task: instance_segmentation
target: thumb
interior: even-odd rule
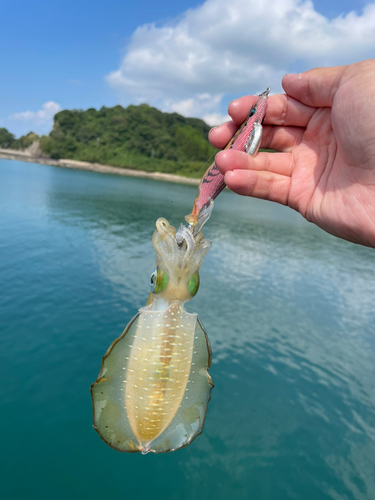
[[[289,74],[285,75],[282,81],[282,85],[287,95],[292,97],[306,105],[314,107],[331,107],[336,92],[340,84],[341,78],[347,66],[337,66],[328,68],[316,68],[300,74]]]

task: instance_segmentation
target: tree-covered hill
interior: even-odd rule
[[[62,158],[101,163],[116,166],[186,175],[193,175],[214,151],[207,139],[209,127],[204,121],[194,118],[186,118],[176,113],[164,113],[145,104],[137,106],[131,105],[125,109],[119,105],[111,108],[102,107],[99,111],[92,108],[85,111],[79,110],[64,110],[55,115],[53,129],[49,135],[40,138],[40,149],[55,159]]]
[[[42,152],[54,159],[71,159],[151,171],[157,171],[182,175],[194,175],[214,151],[207,138],[210,127],[202,120],[195,118],[186,118],[176,113],[165,113],[145,104],[137,106],[131,105],[126,108],[119,106],[109,108],[103,107],[99,110],[91,108],[87,110],[63,110],[55,115],[53,129],[48,136],[39,137],[32,132],[17,139],[4,128],[0,128],[0,148],[24,150],[30,146],[35,140],[39,140],[39,146]]]
[[[20,139],[15,139],[15,136],[8,131],[8,130],[4,128],[0,128],[0,148],[9,149],[23,150],[27,148],[35,141],[39,139],[39,138],[35,133],[31,132],[26,135],[19,138]]]

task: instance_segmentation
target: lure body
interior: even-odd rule
[[[120,451],[129,452],[156,453],[173,451],[189,444],[202,430],[213,383],[208,371],[211,364],[211,348],[205,331],[196,314],[188,313],[183,307],[198,291],[200,266],[211,245],[210,241],[204,239],[202,227],[209,218],[213,208],[213,201],[225,186],[224,178],[213,163],[203,177],[192,213],[184,218],[189,222],[189,228],[181,225],[178,231],[163,218],[158,218],[152,240],[156,255],[156,268],[151,277],[151,292],[148,302],[129,323],[120,337],[112,343],[103,359],[99,376],[91,388],[94,417],[94,428],[108,445]],[[262,125],[269,88],[260,97],[247,118],[227,147],[248,152],[255,156],[260,144]]]
[[[230,149],[247,152],[252,156],[256,155],[260,146],[262,135],[262,123],[265,115],[268,96],[271,88],[267,88],[264,92],[259,95],[259,98],[250,111],[248,116],[239,128],[227,145],[224,149]],[[215,162],[213,162],[202,178],[198,190],[198,194],[195,200],[192,213],[184,218],[193,228],[196,225],[200,215],[221,192],[225,187],[224,177],[217,168]]]

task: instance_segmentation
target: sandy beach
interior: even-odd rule
[[[182,184],[187,184],[198,185],[201,180],[176,175],[157,172],[148,172],[140,170],[130,169],[80,161],[65,159],[56,160],[45,157],[35,156],[31,153],[27,151],[22,151],[0,148],[0,158],[4,159],[43,164],[65,168],[84,170],[87,170],[102,173],[153,179],[154,180],[170,182]]]

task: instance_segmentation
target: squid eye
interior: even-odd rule
[[[191,276],[188,286],[191,296],[193,297],[195,296],[198,290],[199,286],[199,276],[198,271]]]
[[[168,280],[168,275],[158,267],[156,267],[156,268],[152,274],[150,280],[151,291],[156,294],[162,292],[165,288],[167,284]]]
[[[154,292],[157,284],[157,269],[158,269],[157,267],[151,275],[150,280],[151,291]]]

